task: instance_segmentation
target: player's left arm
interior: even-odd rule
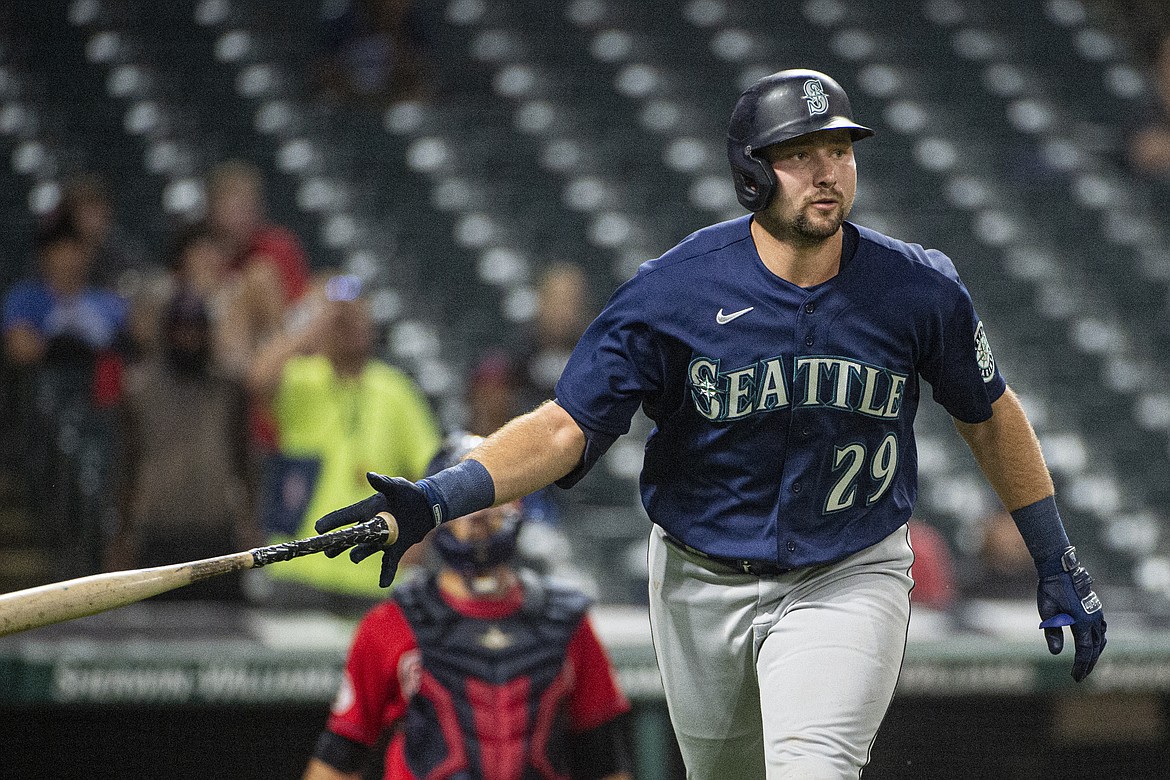
[[[1042,454],[1039,442],[1018,398],[1008,387],[992,406],[992,417],[980,423],[966,423],[956,419],[955,424],[989,482],[1013,517],[1039,571],[1038,606],[1050,651],[1055,655],[1063,649],[1063,625],[1071,626],[1076,648],[1072,676],[1079,682],[1090,673],[1106,643],[1106,626],[1100,601],[1092,589],[1092,578],[1079,562],[1064,530],[1054,498],[1054,485]]]
[[[574,670],[574,683],[567,702],[567,712],[571,736],[568,748],[569,773],[573,780],[631,780],[632,759],[629,726],[630,704],[618,684],[616,672],[596,634],[588,617],[584,616],[568,647],[567,660]]]
[[[395,602],[386,602],[367,613],[357,627],[348,655],[343,681],[302,780],[338,780],[361,777],[385,724],[394,722],[405,713],[406,695],[400,684],[399,669],[405,654],[417,648],[417,642],[405,617]]]
[[[1012,512],[1053,495],[1054,485],[1042,454],[1039,442],[1018,398],[1008,387],[993,404],[991,418],[983,422],[973,424],[954,419],[956,427],[972,451],[981,469],[1008,511]]]

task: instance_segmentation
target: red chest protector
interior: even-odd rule
[[[567,648],[589,605],[585,596],[524,574],[522,581],[524,596],[522,607],[508,616],[495,619],[472,618],[458,612],[441,598],[433,576],[398,588],[394,596],[416,635],[421,656],[420,688],[410,699],[404,725],[406,761],[415,777],[428,780],[526,780],[567,778],[565,699],[573,684],[573,671],[565,661]]]

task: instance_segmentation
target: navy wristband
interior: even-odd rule
[[[1049,496],[1010,513],[1037,566],[1058,557],[1064,553],[1071,545],[1060,518],[1054,496]]]
[[[493,505],[495,498],[494,482],[485,466],[473,459],[468,459],[416,483],[426,495],[430,504],[435,525],[488,508]]]

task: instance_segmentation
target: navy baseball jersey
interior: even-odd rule
[[[880,541],[909,519],[917,492],[917,467],[913,423],[924,379],[936,400],[955,418],[970,423],[985,421],[1005,388],[973,304],[951,261],[945,255],[845,222],[841,270],[834,278],[810,288],[800,288],[772,274],[761,261],[750,234],[751,215],[699,230],[659,258],[644,264],[633,278],[619,288],[579,342],[557,386],[556,399],[587,434],[583,462],[558,484],[573,485],[628,426],[639,404],[655,425],[647,441],[641,481],[642,500],[650,519],[679,540],[712,556],[773,562],[791,568],[836,561]]]

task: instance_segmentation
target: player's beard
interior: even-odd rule
[[[769,233],[782,242],[803,246],[817,246],[836,234],[851,211],[852,200],[846,201],[843,193],[836,191],[829,193],[837,199],[837,207],[827,214],[810,213],[811,206],[817,197],[806,200],[801,206],[793,211],[780,197],[774,197],[772,203],[756,215],[756,219]]]

